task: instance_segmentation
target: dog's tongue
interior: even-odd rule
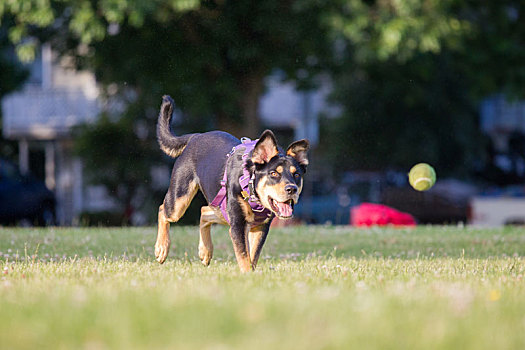
[[[276,202],[277,208],[278,206],[280,216],[284,217],[288,217],[292,216],[293,212],[293,209],[290,203],[288,202],[283,203],[279,202]]]

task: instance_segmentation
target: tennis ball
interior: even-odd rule
[[[435,184],[436,180],[436,175],[435,171],[431,165],[424,163],[419,163],[412,167],[408,175],[409,177],[409,182],[412,187],[416,190],[421,191],[425,191],[431,188]]]

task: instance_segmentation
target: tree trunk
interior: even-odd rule
[[[224,112],[220,111],[215,113],[217,120],[217,128],[222,131],[226,131],[234,136],[239,138],[244,136],[242,126],[238,120],[234,120],[231,116]]]
[[[243,136],[249,137],[253,139],[257,138],[261,132],[261,123],[259,113],[259,104],[264,85],[264,74],[257,72],[251,72],[246,75],[241,77],[239,80],[239,86],[241,95],[239,103],[242,123],[241,131]]]
[[[237,137],[248,137],[254,139],[260,135],[261,131],[261,123],[259,113],[259,103],[264,85],[264,74],[255,72],[251,72],[237,78],[237,84],[239,91],[238,109],[239,113],[239,118],[234,118],[221,111],[216,111],[215,115],[217,119],[217,127],[221,130],[228,132]]]

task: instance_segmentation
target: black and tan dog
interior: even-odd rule
[[[155,255],[158,262],[162,263],[166,260],[170,246],[169,227],[171,222],[176,222],[182,217],[198,190],[204,194],[209,206],[201,207],[199,256],[204,266],[209,264],[213,254],[213,247],[210,230],[212,224],[229,224],[235,255],[240,268],[244,272],[254,269],[268,234],[273,217],[290,218],[303,186],[303,178],[308,164],[307,153],[309,146],[308,140],[295,141],[284,152],[278,147],[274,134],[268,130],[262,133],[259,139],[250,143],[245,140],[241,141],[228,133],[220,131],[174,136],[170,130],[170,121],[173,110],[173,99],[164,95],[157,126],[157,137],[161,150],[173,158],[178,157],[173,168],[169,188],[158,214],[158,232],[155,248]]]

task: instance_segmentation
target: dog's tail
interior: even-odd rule
[[[194,134],[188,134],[180,136],[176,136],[171,133],[170,127],[170,123],[173,112],[174,102],[172,98],[168,95],[164,95],[162,104],[161,106],[157,124],[157,139],[161,150],[169,156],[174,158],[179,156],[182,152],[191,138]]]

